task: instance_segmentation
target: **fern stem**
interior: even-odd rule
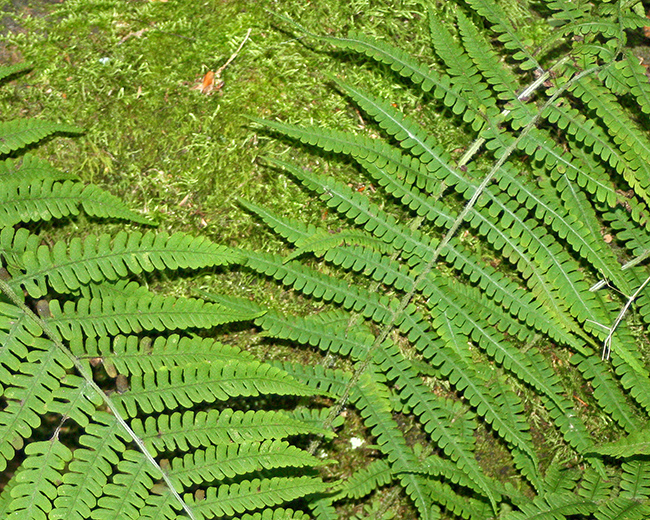
[[[100,397],[121,426],[143,454],[147,460],[162,476],[163,480],[190,519],[197,520],[195,515],[176,490],[172,481],[147,449],[143,441],[138,437],[125,420],[121,417],[120,412],[110,399],[94,381],[92,375],[87,368],[61,341],[58,334],[42,319],[38,316],[20,299],[6,282],[0,278],[0,290],[32,321],[41,328],[59,350],[72,362],[79,373]]]
[[[517,97],[518,100],[522,101],[530,97],[542,84],[550,78],[552,69],[560,66],[569,59],[566,57],[555,64],[553,68],[546,71],[536,80],[523,90]],[[458,163],[458,167],[465,166],[478,151],[485,141],[486,139],[482,137],[478,137],[467,150]],[[502,121],[512,111],[509,109],[504,109],[500,115]]]
[[[607,336],[603,343],[602,360],[608,360],[611,352],[611,346],[613,339],[613,335],[623,319],[629,308],[641,292],[650,282],[650,276],[645,279],[645,280],[639,287],[628,299],[625,305],[623,306],[613,324],[610,328]]]

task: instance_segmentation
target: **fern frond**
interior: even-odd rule
[[[646,367],[643,359],[638,350],[633,347],[634,343],[632,334],[628,329],[625,323],[620,323],[618,327],[610,350],[611,360],[615,372],[620,379],[622,385],[636,401],[650,414],[650,372]]]
[[[62,477],[62,483],[59,489],[50,518],[54,520],[84,520],[90,517],[91,511],[95,509],[98,499],[102,496],[113,470],[125,448],[126,436],[114,415],[104,412],[98,411],[93,414],[92,422],[85,427],[85,433],[81,435],[79,441],[81,446],[74,451],[74,455],[67,472]]]
[[[208,488],[204,499],[195,502],[188,496],[187,501],[192,509],[200,515],[211,517],[233,516],[247,511],[276,505],[292,501],[308,495],[326,492],[329,486],[316,478],[306,476],[285,478],[281,477],[247,480],[237,483]]]
[[[163,414],[156,417],[149,417],[144,420],[135,417],[132,423],[133,429],[149,448],[158,452],[178,450],[186,451],[192,448],[221,444],[251,442],[260,442],[266,439],[282,439],[290,436],[305,435],[312,433],[331,438],[333,433],[318,427],[308,425],[306,421],[294,418],[286,412],[278,411],[250,410],[246,412],[227,408],[221,411],[216,410],[175,412],[169,415]]]
[[[622,463],[621,492],[621,497],[642,501],[647,501],[650,497],[650,463],[647,459],[637,458]]]
[[[482,498],[479,499],[459,493],[462,489],[455,485],[449,484],[434,477],[427,477],[426,480],[430,495],[430,499],[433,504],[439,504],[456,517],[468,520],[488,520],[495,517],[489,503]]]
[[[303,318],[294,316],[288,317],[273,311],[267,311],[264,315],[256,319],[255,323],[264,329],[264,334],[272,337],[286,339],[318,347],[322,350],[347,356],[348,355],[354,360],[365,360],[375,339],[366,326],[357,323],[353,324],[351,314],[339,311],[335,311],[317,314]]]
[[[59,351],[51,342],[44,340],[41,344],[34,342],[38,349],[47,346],[47,350],[33,350],[28,353],[26,360],[19,365],[17,373],[2,383],[6,385],[3,396],[7,403],[6,407],[0,412],[0,467],[5,468],[8,460],[12,459],[16,450],[21,448],[25,439],[30,437],[33,429],[38,427],[41,423],[41,417],[49,408],[54,398],[53,393],[60,385],[67,369],[71,368],[71,361]]]
[[[241,258],[236,252],[226,247],[217,245],[202,237],[194,237],[181,233],[172,234],[148,232],[144,234],[137,232],[120,232],[114,237],[103,235],[98,236],[90,235],[83,240],[74,237],[69,244],[65,242],[57,242],[51,249],[46,246],[41,246],[35,251],[26,251],[23,260],[26,273],[12,278],[9,283],[16,290],[23,288],[29,292],[32,297],[38,298],[47,292],[47,284],[59,293],[72,292],[91,282],[114,281],[133,273],[150,272],[155,270],[174,269],[190,269],[234,263]]]
[[[511,204],[493,196],[491,200],[504,210],[511,221],[504,222],[505,228],[514,221],[519,225],[509,231],[513,238],[494,226],[489,218],[474,211],[469,218],[477,225],[482,225],[488,237],[499,244],[505,239],[510,246],[505,251],[525,258],[533,276],[531,284],[535,289],[538,299],[543,296],[543,301],[547,303],[543,310],[547,313],[552,309],[555,320],[563,324],[558,329],[571,330],[576,328],[567,317],[562,298],[558,298],[556,288],[548,286],[552,283],[559,283],[558,278],[568,282],[568,287],[572,287],[572,306],[583,319],[593,319],[597,315],[585,301],[594,297],[587,294],[586,287],[577,275],[577,265],[565,271],[554,251],[550,251],[548,241],[544,236],[545,232],[539,228],[529,229],[530,224],[514,210]],[[368,202],[366,198],[334,180],[309,174],[285,163],[273,161],[289,171],[309,188],[317,191],[330,207],[335,207],[386,242],[393,242],[407,252],[413,251],[425,262],[435,247],[435,242],[430,239],[421,244],[421,235],[397,226],[393,219]],[[533,303],[530,296],[525,294],[481,262],[473,259],[468,252],[459,250],[457,240],[452,240],[443,253],[460,270],[480,275],[482,287],[498,301],[510,308],[522,319],[540,324],[549,319],[539,317],[541,301]],[[407,192],[404,186],[397,186],[393,183],[389,189],[405,197],[410,205],[419,208],[438,223],[451,222],[451,216],[446,216],[441,206],[428,199],[419,198],[412,190]],[[527,252],[515,242],[526,229],[525,239],[535,241],[538,253],[544,253],[543,269],[531,260]],[[555,269],[556,276],[549,277],[546,272],[549,262]],[[539,325],[544,333],[559,327],[547,325]],[[464,179],[463,183],[469,190],[477,188]],[[380,178],[376,168],[370,166],[369,172]],[[570,225],[563,225],[565,230],[571,229]],[[571,236],[580,237],[574,230]]]
[[[641,111],[647,114],[650,113],[650,86],[647,81],[646,70],[639,62],[639,58],[629,51],[627,51],[623,59],[617,62],[616,66],[624,76],[631,93],[635,96],[636,100]]]
[[[15,121],[0,122],[0,155],[6,155],[12,152],[23,148],[30,144],[35,143],[55,133],[79,134],[84,132],[81,128],[72,125],[56,123],[33,119],[20,119]]]
[[[598,446],[594,451],[599,454],[617,458],[622,458],[635,457],[641,455],[650,455],[650,432],[641,430],[635,430],[629,435],[614,442]]]
[[[495,119],[499,113],[495,100],[471,59],[454,39],[442,23],[435,16],[429,15],[429,25],[431,40],[436,53],[446,65],[448,73],[452,76],[452,83],[458,86],[459,90],[464,93],[468,105],[474,108],[475,113],[479,114],[483,117],[476,117],[472,122],[473,129],[479,131],[487,121],[492,125],[496,123]],[[467,121],[469,111],[466,111],[465,120]]]
[[[571,361],[581,372],[586,381],[590,381],[593,389],[594,396],[604,411],[622,427],[628,432],[632,432],[638,429],[638,423],[620,387],[616,383],[611,375],[599,360],[593,358],[593,356],[585,356],[580,353],[575,353],[572,357]]]
[[[571,1],[573,0],[553,0],[547,3],[548,8],[555,11],[552,16],[552,18],[557,24],[562,25],[568,22],[577,22],[583,19],[590,18],[593,8],[593,4],[585,0]]]
[[[5,187],[0,194],[0,226],[11,226],[21,222],[57,219],[72,215],[78,215],[80,205],[88,215],[103,218],[114,218],[128,220],[144,224],[152,224],[149,220],[128,209],[120,199],[94,185],[85,186],[81,183],[70,181],[59,182],[51,178],[32,180],[22,180],[18,182],[0,182]]]
[[[122,459],[117,464],[117,472],[113,477],[112,482],[107,483],[102,491],[103,495],[98,501],[98,507],[91,515],[98,520],[138,519],[141,508],[145,505],[145,501],[155,481],[160,478],[160,474],[151,465],[147,459],[142,453],[132,450],[127,450],[122,455]]]
[[[520,66],[524,70],[529,70],[534,68],[541,69],[541,67],[529,49],[532,43],[531,41],[522,39],[519,34],[512,25],[509,18],[499,5],[492,0],[469,0],[469,5],[480,15],[492,24],[492,30],[499,34],[498,39],[504,46],[507,50],[514,51],[513,58],[521,62]]]
[[[72,451],[60,442],[58,438],[54,438],[48,441],[31,442],[25,448],[24,452],[26,457],[21,466],[18,479],[18,483],[12,490],[12,500],[10,508],[11,513],[9,517],[43,520],[47,519],[52,509],[52,501],[57,497],[57,487],[62,478],[63,472],[67,464],[72,459]]]
[[[19,275],[24,268],[23,257],[26,250],[37,250],[40,244],[40,240],[38,236],[30,233],[27,229],[23,228],[4,227],[0,229],[0,256],[10,276]]]
[[[402,148],[407,150],[425,164],[431,175],[447,179],[448,184],[452,185],[451,177],[455,174],[451,158],[447,152],[431,136],[412,120],[403,114],[387,102],[340,81],[336,83],[346,94],[350,96],[359,107],[373,118],[381,128],[385,130],[390,136],[397,140]]]
[[[54,168],[46,161],[28,153],[17,159],[6,159],[0,162],[0,185],[8,186],[10,182],[28,181],[32,183],[40,179],[50,179],[58,181],[65,180],[79,180],[77,175],[67,172],[60,171]]]
[[[171,461],[170,476],[180,482],[187,487],[204,482],[220,481],[263,470],[268,470],[280,468],[297,468],[312,467],[326,464],[326,462],[284,441],[278,440],[266,440],[262,442],[248,442],[237,444],[222,444],[191,452],[180,458],[176,458]]]
[[[224,345],[210,338],[190,337],[184,337],[174,334],[166,338],[159,336],[154,339],[135,336],[125,336],[119,335],[111,339],[106,337],[86,338],[82,345],[71,344],[71,351],[80,358],[100,359],[106,370],[125,375],[151,373],[174,366],[181,366],[190,364],[207,363],[214,359],[224,360],[247,359],[253,359],[250,354],[235,347]]]
[[[428,457],[421,462],[418,468],[414,471],[425,474],[431,477],[440,478],[447,480],[456,485],[463,486],[472,489],[478,493],[482,493],[482,490],[463,472],[459,470],[458,466],[446,459],[434,455]]]
[[[610,491],[612,483],[604,478],[600,473],[588,467],[587,470],[583,473],[578,494],[583,497],[596,503],[602,503],[610,497]]]
[[[508,442],[522,450],[536,464],[537,458],[532,448],[532,439],[528,431],[529,427],[523,416],[523,407],[519,399],[511,392],[498,392],[492,391],[493,383],[489,383],[485,373],[475,368],[471,361],[456,354],[448,348],[428,349],[426,353],[434,352],[431,361],[451,382],[466,397],[470,404],[477,409],[477,413],[490,423],[497,433]],[[457,350],[466,350],[467,336],[459,335],[446,315],[442,313],[445,319],[443,324],[438,330],[442,338],[448,345],[453,342],[453,347]]]
[[[429,519],[429,501],[426,496],[426,482],[420,476],[406,472],[401,474],[399,470],[406,470],[417,465],[417,460],[412,451],[407,446],[402,433],[394,422],[385,392],[368,376],[369,372],[365,372],[358,383],[352,390],[351,399],[364,419],[365,424],[376,438],[377,443],[395,469],[401,484],[414,503],[423,519]],[[481,471],[477,474],[465,465],[463,469],[472,473],[472,478],[477,479],[482,490],[496,505],[496,499],[490,488],[485,484],[486,480]],[[469,462],[466,458],[465,462]]]
[[[313,395],[309,389],[296,381],[283,371],[270,365],[251,360],[247,362],[215,362],[210,365],[192,365],[185,367],[175,367],[168,370],[141,376],[132,376],[130,382],[131,390],[115,398],[118,403],[124,407],[130,417],[136,417],[138,408],[146,413],[161,412],[166,409],[171,410],[178,406],[190,408],[199,403],[211,403],[217,401],[225,401],[232,397],[240,397],[257,396],[265,393],[302,396]]]
[[[165,297],[151,294],[122,298],[82,298],[76,301],[66,301],[62,309],[58,300],[50,300],[50,309],[52,316],[47,322],[66,339],[78,342],[83,335],[93,338],[109,335],[128,334],[145,330],[169,330],[191,328],[209,328],[236,321],[254,319],[257,314],[243,315],[217,305],[204,302],[198,299]]]
[[[341,497],[358,498],[368,495],[374,490],[382,486],[389,484],[394,478],[389,464],[384,459],[376,459],[364,468],[358,470],[345,481],[340,491]]]
[[[425,92],[431,92],[436,98],[440,100],[457,115],[470,114],[472,119],[480,119],[482,114],[478,112],[472,104],[468,104],[468,97],[456,86],[451,82],[449,77],[425,66],[412,59],[407,53],[387,43],[351,30],[346,38],[338,38],[319,36],[318,38],[334,46],[363,54],[376,61],[390,66],[392,70],[416,84]]]
[[[457,11],[456,16],[459,31],[461,35],[465,49],[468,55],[476,65],[485,79],[494,89],[500,99],[518,103],[516,92],[518,90],[519,80],[506,65],[501,62],[488,41],[478,30],[472,21],[464,15],[461,11]]]
[[[0,81],[13,75],[21,72],[30,70],[33,66],[28,63],[26,63],[18,63],[11,65],[4,65],[0,66]]]
[[[598,506],[589,500],[571,493],[549,493],[549,494],[537,497],[527,505],[520,507],[521,511],[511,512],[503,517],[508,520],[565,520],[566,516],[575,515],[588,515],[594,512]]]
[[[374,352],[374,360],[378,367],[384,371],[389,379],[394,381],[400,396],[419,416],[425,430],[431,437],[466,475],[480,488],[483,494],[496,504],[495,494],[491,485],[473,456],[473,440],[462,432],[458,432],[452,425],[454,420],[460,424],[461,429],[463,425],[455,413],[449,411],[441,399],[434,396],[414,373],[394,345],[385,344]]]
[[[571,92],[582,100],[597,114],[615,142],[620,148],[627,167],[623,172],[625,179],[638,195],[648,203],[650,196],[647,192],[650,188],[650,142],[639,130],[626,114],[621,109],[613,95],[589,76],[585,76],[574,83]]]
[[[263,511],[252,513],[248,513],[240,516],[238,520],[311,520],[311,517],[307,514],[301,511],[295,511],[290,509],[278,508],[276,509],[264,509]]]
[[[620,497],[616,497],[603,503],[598,510],[595,515],[596,520],[642,520],[647,518],[650,513],[650,508],[648,505],[635,500]]]
[[[366,425],[377,439],[377,443],[387,457],[393,468],[404,469],[412,467],[418,462],[412,450],[406,446],[406,440],[392,417],[389,399],[385,387],[376,381],[376,374],[372,378],[367,370],[361,377],[360,381],[350,389],[350,400],[360,412]],[[342,371],[326,370],[320,366],[310,367],[292,364],[282,364],[283,368],[304,383],[319,391],[326,391],[339,396],[345,394],[352,376]],[[417,507],[422,518],[430,518],[430,505],[427,496],[425,480],[420,476],[406,472],[399,475],[400,482]]]

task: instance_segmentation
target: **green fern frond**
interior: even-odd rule
[[[400,470],[406,470],[417,465],[417,460],[411,450],[407,447],[402,433],[397,427],[392,417],[386,398],[382,397],[383,393],[373,380],[367,376],[367,371],[352,391],[351,399],[364,419],[365,423],[377,440],[376,441],[395,469],[399,480],[406,493],[410,496],[423,519],[429,518],[430,505],[426,496],[427,482],[418,475],[407,473],[400,473]],[[462,458],[456,461],[462,468],[477,484],[496,507],[496,497],[488,483],[487,479],[477,467],[474,459]],[[448,449],[449,445],[443,447]]]
[[[282,439],[293,436],[315,433],[329,438],[333,436],[332,432],[315,426],[308,426],[307,422],[281,411],[250,410],[246,412],[227,408],[223,410],[175,412],[168,415],[162,414],[155,417],[149,417],[145,420],[135,418],[132,423],[133,429],[150,449],[160,452],[176,450],[186,451],[191,448],[204,447],[220,444],[250,442],[260,442],[266,439]]]
[[[588,105],[600,118],[615,142],[620,148],[627,167],[623,173],[625,179],[638,195],[648,203],[650,199],[648,192],[650,188],[650,142],[638,129],[630,119],[621,109],[613,95],[588,75],[575,82],[571,92]]]
[[[118,335],[111,339],[106,337],[86,338],[83,345],[71,343],[71,351],[76,354],[79,358],[101,360],[108,373],[118,373],[124,375],[150,373],[174,366],[181,366],[190,364],[207,363],[214,359],[224,360],[243,359],[251,359],[250,354],[233,346],[224,345],[210,338],[186,337],[173,334],[167,337],[158,336],[153,340],[147,337],[129,336]]]
[[[550,493],[546,495],[537,497],[529,504],[521,507],[521,511],[511,512],[503,517],[508,520],[539,520],[543,519],[548,520],[565,520],[566,517],[572,515],[587,515],[591,514],[595,511],[597,506],[591,501],[571,493]]]
[[[238,520],[311,520],[311,517],[302,511],[296,511],[289,509],[278,508],[276,509],[264,509],[263,511],[254,513],[248,513],[240,516]]]
[[[114,399],[127,411],[129,416],[135,417],[139,408],[146,413],[160,412],[178,407],[190,408],[199,403],[212,403],[216,401],[225,401],[232,397],[245,397],[261,395],[265,393],[302,396],[313,395],[311,391],[278,368],[252,360],[247,362],[215,362],[209,365],[192,365],[185,367],[175,367],[167,370],[141,376],[132,376],[130,382],[130,390]]]
[[[12,152],[23,148],[30,144],[35,143],[53,134],[58,133],[79,134],[84,132],[81,128],[71,125],[44,121],[33,119],[21,119],[13,121],[0,122],[0,155],[6,155]]]
[[[604,478],[601,474],[589,467],[583,474],[580,483],[580,487],[577,493],[581,496],[596,503],[601,503],[607,500],[610,496],[610,494],[612,483]]]
[[[24,268],[23,257],[26,250],[36,250],[40,244],[40,240],[38,236],[30,233],[27,229],[21,228],[5,227],[0,230],[0,254],[9,276],[16,275],[21,272]]]
[[[584,356],[579,353],[574,353],[571,362],[579,369],[586,381],[591,381],[594,395],[600,405],[606,413],[628,432],[632,432],[638,429],[638,423],[634,416],[633,412],[625,396],[611,375],[599,360],[594,359],[593,356]]]
[[[26,251],[23,260],[26,272],[21,275],[13,277],[9,282],[15,290],[24,287],[32,297],[38,298],[47,292],[48,285],[57,292],[64,293],[74,291],[91,282],[114,281],[131,273],[136,274],[166,269],[197,269],[202,267],[228,264],[237,262],[241,257],[231,249],[213,243],[202,237],[194,237],[181,233],[172,234],[148,232],[144,234],[137,232],[120,232],[114,237],[107,235],[89,236],[84,239],[74,238],[69,242],[57,242],[51,249],[46,246],[41,246],[35,251]]]
[[[67,172],[60,171],[54,168],[46,161],[28,153],[16,159],[6,159],[0,162],[0,184],[7,186],[9,182],[26,181],[33,182],[40,179],[50,179],[59,181],[64,180],[79,180],[77,175]]]
[[[377,459],[372,462],[366,467],[357,471],[344,482],[340,492],[342,496],[352,498],[359,498],[368,495],[374,490],[382,486],[389,484],[394,478],[389,464],[384,459]]]
[[[222,481],[258,471],[282,468],[295,468],[314,467],[327,463],[303,450],[291,445],[285,441],[268,439],[262,442],[247,442],[236,444],[214,445],[206,449],[195,450],[181,458],[172,459],[169,475],[187,487],[203,482]]]
[[[502,64],[487,39],[478,30],[472,21],[458,10],[456,17],[460,34],[467,54],[476,65],[485,79],[494,89],[500,99],[518,103],[516,92],[518,90],[519,80],[508,67]]]
[[[62,483],[59,489],[50,518],[54,520],[83,520],[90,517],[91,512],[97,504],[97,500],[101,497],[112,473],[112,466],[118,463],[119,457],[125,450],[126,436],[115,417],[105,412],[95,412],[91,423],[85,427],[85,433],[79,437],[80,447],[75,450],[73,458],[69,465],[69,470],[62,477]]]
[[[27,354],[27,359],[17,367],[18,372],[4,382],[3,398],[8,402],[6,406],[0,413],[0,467],[5,468],[8,461],[12,459],[16,450],[22,448],[25,439],[31,437],[33,429],[38,427],[41,422],[40,417],[49,409],[54,397],[53,392],[58,389],[67,369],[71,367],[70,360],[66,357],[48,341],[43,340],[42,344],[31,342],[38,348],[48,347],[48,350],[33,350]]]
[[[540,65],[535,58],[529,48],[532,42],[522,39],[519,34],[512,25],[509,18],[499,5],[495,2],[491,0],[469,0],[469,5],[480,15],[492,24],[492,30],[499,34],[498,39],[504,46],[507,50],[514,51],[513,58],[521,62],[520,66],[524,70],[529,70],[534,68],[541,69]]]
[[[208,303],[198,299],[165,297],[151,294],[134,297],[117,298],[82,298],[76,301],[66,301],[62,308],[58,300],[50,300],[50,311],[53,316],[46,321],[67,340],[79,342],[82,335],[93,338],[109,335],[128,334],[145,330],[155,330],[159,331],[192,328],[209,328],[236,321],[255,318],[256,314],[243,315],[217,305]]]
[[[12,490],[12,499],[9,517],[26,518],[37,520],[47,520],[52,509],[52,502],[57,495],[57,487],[62,478],[63,471],[72,457],[72,451],[58,440],[58,437],[47,441],[31,442],[25,448],[25,458],[19,470],[18,483]]]
[[[334,46],[366,55],[378,62],[390,66],[392,70],[416,84],[425,92],[430,92],[456,114],[471,113],[473,119],[480,119],[482,114],[476,111],[473,105],[468,105],[466,95],[456,86],[451,82],[449,77],[419,63],[402,50],[384,42],[351,30],[346,38],[339,38],[316,36],[320,39]]]
[[[144,224],[152,224],[149,220],[130,210],[116,197],[94,185],[85,186],[81,183],[70,181],[57,182],[52,177],[40,180],[22,180],[18,182],[0,182],[0,186],[6,187],[0,193],[0,226],[12,226],[20,222],[57,219],[78,214],[80,205],[88,215],[104,218],[114,218],[128,220]]]
[[[650,86],[647,81],[646,70],[639,62],[639,58],[629,51],[627,51],[623,59],[616,63],[616,67],[619,68],[625,79],[632,95],[634,95],[641,111],[647,114],[650,113]]]
[[[4,65],[0,66],[0,81],[1,81],[15,74],[30,70],[32,67],[30,64],[22,62],[24,63],[18,63],[11,65]]]
[[[273,311],[267,311],[264,315],[256,319],[255,323],[264,329],[264,334],[272,337],[292,340],[302,344],[312,345],[326,351],[339,353],[340,355],[349,356],[354,360],[362,360],[366,359],[375,338],[363,324],[353,323],[352,316],[348,313],[337,311],[322,313],[302,318],[293,316],[289,317],[283,316]]]
[[[290,502],[305,496],[326,492],[329,486],[316,478],[307,476],[285,478],[281,477],[247,480],[237,483],[208,488],[204,499],[195,502],[191,496],[187,496],[187,501],[197,514],[209,517],[216,517],[231,516],[252,510]]]
[[[401,147],[420,159],[427,167],[430,174],[442,178],[450,177],[455,174],[450,156],[433,138],[411,119],[395,108],[389,103],[340,81],[336,82],[340,89],[353,99],[360,108],[375,120],[377,124],[399,143]],[[450,179],[447,184],[452,184]]]
[[[435,16],[429,15],[429,28],[432,43],[436,53],[446,65],[448,73],[452,76],[452,81],[464,95],[468,106],[472,106],[476,114],[483,116],[472,121],[472,126],[475,131],[480,130],[487,121],[492,125],[496,123],[495,119],[499,113],[495,99],[470,58],[459,44],[455,41],[450,33]]]
[[[93,517],[100,520],[119,519],[123,518],[134,519],[139,518],[140,509],[145,503],[145,499],[153,485],[160,477],[159,472],[155,471],[145,456],[140,451],[128,450],[122,454],[122,459],[117,464],[117,472],[113,477],[112,482],[107,483],[102,491],[103,495],[98,501],[98,507],[93,513]]]
[[[593,8],[593,4],[585,0],[571,1],[573,0],[553,0],[547,3],[548,8],[555,11],[552,15],[552,19],[556,24],[563,25],[569,21],[574,23],[591,16]]]
[[[650,455],[650,433],[642,430],[636,430],[626,437],[622,438],[615,442],[598,446],[595,450],[595,453],[617,458],[622,458],[635,457],[641,455],[645,456]]]
[[[635,500],[620,497],[616,497],[607,501],[602,504],[594,516],[598,520],[642,520],[646,518],[650,515],[650,507],[647,505]]]
[[[643,500],[647,501],[650,496],[650,462],[641,458],[637,458],[624,462],[622,465],[621,496],[627,498],[638,500]]]

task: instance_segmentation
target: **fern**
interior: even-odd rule
[[[346,366],[351,373],[285,364],[283,368],[316,390],[333,394],[339,403],[322,425],[330,427],[335,413],[348,403],[356,408],[383,457],[356,472],[322,510],[322,518],[335,518],[332,506],[351,498],[359,499],[382,486],[399,484],[421,518],[438,517],[443,509],[463,518],[641,518],[648,509],[646,467],[638,457],[647,453],[647,438],[638,432],[647,427],[650,391],[646,351],[625,321],[633,304],[645,328],[650,306],[643,289],[647,283],[648,135],[636,115],[648,112],[648,83],[643,69],[626,48],[627,33],[646,22],[627,5],[561,1],[549,3],[549,39],[537,46],[515,27],[501,5],[490,0],[472,0],[456,14],[457,34],[431,7],[428,24],[436,68],[420,62],[391,44],[354,31],[343,37],[321,36],[280,15],[281,19],[317,42],[389,67],[425,101],[462,126],[474,140],[449,146],[468,149],[458,164],[430,130],[369,89],[334,79],[337,88],[377,127],[374,136],[253,118],[256,124],[320,151],[349,156],[380,191],[371,197],[349,188],[345,181],[269,157],[267,163],[286,172],[346,222],[337,232],[242,201],[243,205],[290,244],[283,257],[242,250],[245,266],[322,303],[326,308],[309,317],[286,316],[272,308],[254,320],[264,335],[318,348]],[[524,494],[487,476],[477,457],[473,431],[478,425],[498,437],[521,481],[535,491]],[[540,462],[539,442],[531,433],[531,398],[582,466],[574,476]],[[544,344],[570,358],[573,377],[588,385],[591,413],[577,410],[564,376],[557,373]],[[409,413],[423,431],[425,448],[410,450],[395,416]],[[599,447],[590,430],[593,417],[604,413],[614,421],[611,434],[621,440]],[[259,305],[213,296],[213,301],[239,311],[261,312]],[[450,388],[462,403],[451,404],[439,395]],[[618,238],[621,248],[612,247],[602,235]],[[603,346],[611,346],[611,358],[600,359]],[[630,464],[602,457],[632,458]]]
[[[0,287],[0,373],[3,408],[0,412],[0,466],[9,480],[0,492],[0,508],[7,517],[39,519],[213,518],[236,514],[253,518],[306,518],[303,511],[282,506],[307,496],[326,493],[331,487],[319,477],[318,468],[328,462],[299,447],[298,441],[312,435],[331,437],[331,429],[320,426],[320,414],[293,410],[288,400],[284,410],[255,410],[259,403],[271,396],[308,397],[316,393],[279,368],[263,363],[238,348],[225,346],[213,337],[225,323],[254,320],[265,313],[260,308],[240,311],[196,298],[152,292],[143,277],[165,271],[206,269],[244,261],[242,254],[197,236],[128,229],[109,234],[101,232],[64,239],[51,239],[51,232],[79,214],[81,208],[89,216],[151,226],[151,220],[131,210],[112,194],[55,169],[43,160],[18,152],[54,133],[80,133],[76,127],[37,120],[21,120],[0,124]],[[0,79],[25,70],[25,66],[0,68]],[[251,407],[246,413],[237,407]]]

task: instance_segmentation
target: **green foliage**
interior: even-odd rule
[[[650,142],[645,121],[650,89],[645,69],[627,47],[629,32],[647,23],[628,2],[549,2],[545,6],[549,24],[547,41],[537,46],[516,27],[500,2],[471,0],[449,20],[431,7],[428,22],[436,66],[431,66],[384,41],[353,31],[342,37],[320,36],[284,17],[280,18],[319,46],[359,55],[416,92],[422,102],[461,127],[472,140],[444,145],[419,111],[407,115],[391,101],[372,94],[375,89],[332,77],[333,84],[360,112],[365,128],[355,133],[254,118],[255,123],[313,150],[352,158],[351,177],[363,173],[376,189],[357,189],[350,181],[269,157],[268,166],[287,173],[342,219],[339,230],[301,221],[243,201],[243,205],[291,245],[283,256],[240,250],[246,267],[325,305],[320,313],[303,317],[285,316],[272,308],[254,320],[266,335],[326,351],[331,368],[283,365],[283,369],[312,388],[336,396],[339,407],[355,406],[381,458],[356,469],[331,499],[313,508],[316,518],[335,518],[349,500],[364,497],[383,486],[396,485],[405,492],[420,518],[433,519],[449,513],[466,519],[501,518],[643,518],[650,513],[647,430],[650,426],[650,374],[647,345],[641,340],[648,321],[647,270]],[[502,482],[479,457],[476,432],[497,442],[517,476]],[[213,296],[213,300],[238,311],[260,312],[258,304]],[[409,416],[421,431],[418,443],[411,441],[399,417]],[[609,418],[609,444],[594,436],[594,422]],[[557,463],[550,465],[544,436],[555,444]],[[559,371],[555,356],[570,360],[569,369]],[[541,415],[546,422],[542,432],[537,424]],[[449,150],[466,152],[458,160]],[[332,427],[332,414],[322,425]]]
[[[357,134],[323,127],[322,121],[304,127],[256,118],[258,124],[316,152],[344,156],[350,179],[322,166],[307,169],[269,157],[267,166],[290,175],[342,221],[303,222],[290,207],[287,216],[245,201],[241,204],[285,240],[284,255],[224,247],[186,234],[151,231],[151,219],[127,208],[119,199],[22,152],[53,133],[76,133],[77,128],[30,119],[0,124],[0,279],[0,380],[3,400],[0,415],[0,459],[8,481],[0,492],[0,512],[20,518],[241,518],[251,520],[360,518],[361,508],[372,518],[640,519],[650,516],[650,467],[649,454],[650,370],[644,333],[650,318],[647,269],[650,142],[645,121],[650,98],[645,70],[628,48],[627,38],[646,23],[637,3],[556,1],[543,4],[548,39],[536,43],[510,15],[508,2],[470,0],[445,15],[432,6],[423,28],[430,32],[432,57],[415,56],[384,40],[352,30],[346,37],[320,36],[294,24],[303,36],[341,54],[355,54],[375,76],[364,84],[364,71],[330,79],[357,111],[362,124]],[[153,281],[177,271],[218,271],[237,264],[303,294],[320,312],[298,317],[247,299],[201,292],[205,299],[163,292]],[[261,363],[249,352],[213,339],[236,322],[252,322],[270,339],[305,346],[292,362]],[[385,93],[391,80],[420,103],[407,114],[375,84],[382,73]],[[446,119],[467,139],[447,142],[430,121]],[[341,448],[352,430],[366,443],[357,455]],[[78,236],[73,225],[82,211],[97,230]],[[0,68],[0,79],[22,72],[20,66]],[[98,218],[119,223],[120,229],[99,227]],[[340,469],[324,464],[327,457],[341,459]],[[324,354],[323,363],[313,363],[315,349]],[[307,435],[321,438],[303,450]]]
[[[0,375],[2,402],[0,413],[0,467],[8,480],[0,492],[1,516],[29,519],[219,518],[236,514],[259,519],[305,518],[297,499],[325,493],[329,488],[315,470],[327,462],[302,449],[296,442],[312,434],[328,437],[332,434],[315,423],[309,412],[295,409],[298,400],[318,393],[277,367],[259,361],[243,350],[222,344],[214,338],[226,325],[261,317],[263,310],[237,310],[193,297],[166,294],[150,289],[148,282],[155,273],[219,268],[243,261],[242,254],[201,237],[132,228],[130,223],[152,225],[149,219],[128,209],[118,198],[93,185],[88,186],[23,150],[53,134],[81,132],[76,127],[29,119],[0,123]],[[103,232],[96,221],[97,234],[75,236],[73,222],[82,210],[89,217],[120,222],[121,231]],[[262,403],[285,395],[285,404],[268,411],[260,408]],[[27,67],[0,67],[0,79],[17,73]]]

